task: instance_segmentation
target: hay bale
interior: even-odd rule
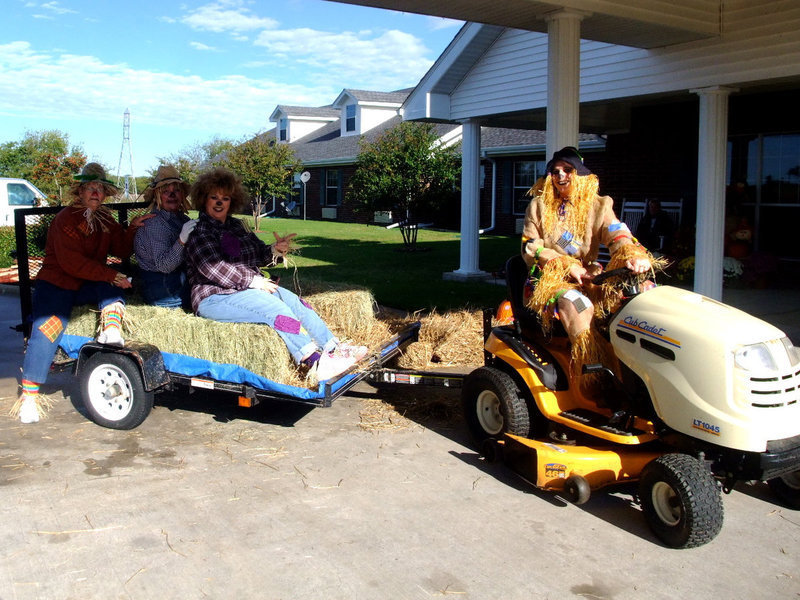
[[[481,311],[460,310],[442,314],[434,312],[420,318],[421,324],[419,341],[409,346],[398,361],[401,368],[424,370],[432,367],[477,366],[483,365],[483,323]]]
[[[220,363],[233,363],[278,383],[303,387],[308,387],[305,377],[294,363],[284,343],[275,331],[265,325],[244,323],[224,323],[206,319],[178,310],[155,307],[138,303],[134,297],[127,305],[123,326],[125,338],[155,345],[163,352],[187,355]],[[367,345],[372,349],[376,348],[386,339],[379,333],[389,330],[378,322],[373,311],[374,299],[367,290],[321,291],[305,299],[318,313],[337,337]],[[99,312],[87,306],[74,308],[66,333],[94,338],[99,326]]]

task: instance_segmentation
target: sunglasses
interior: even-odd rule
[[[570,166],[567,166],[563,167],[559,167],[553,168],[550,170],[550,174],[553,175],[557,175],[562,171],[566,174],[570,174],[574,172],[576,170],[572,167]]]

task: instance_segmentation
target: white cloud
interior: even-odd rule
[[[120,117],[120,101],[135,114],[137,123],[175,127],[202,132],[212,130],[227,132],[230,137],[238,137],[270,127],[267,117],[278,103],[315,106],[329,102],[341,89],[323,87],[317,82],[307,85],[229,75],[213,79],[130,68],[124,63],[108,64],[92,56],[69,54],[50,54],[34,50],[28,42],[12,42],[0,45],[0,114],[27,120],[50,118],[117,121]],[[19,86],[19,81],[26,81],[24,89]]]
[[[219,51],[218,48],[214,47],[198,42],[189,42],[189,46],[197,50],[202,51]]]
[[[431,60],[425,57],[428,51],[422,41],[410,34],[396,30],[389,30],[379,35],[350,32],[333,33],[303,28],[298,29],[266,31],[259,34],[253,44],[264,47],[275,61],[291,61],[310,67],[316,71],[313,77],[325,79],[333,84],[337,82],[342,87],[357,87],[374,90],[385,90],[396,89],[399,81],[403,85],[414,85],[430,66]]]
[[[435,31],[451,28],[461,27],[464,23],[464,21],[440,17],[428,16],[427,19],[429,29]]]
[[[203,31],[240,33],[246,31],[269,29],[277,26],[277,22],[272,19],[257,16],[250,10],[243,6],[241,2],[233,0],[229,1],[223,0],[207,4],[192,11],[182,18],[181,22],[196,30]]]
[[[52,12],[59,15],[72,13],[73,14],[77,14],[77,11],[60,6],[58,1],[52,1],[50,2],[43,3],[39,6],[44,9]]]

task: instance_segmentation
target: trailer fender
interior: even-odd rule
[[[75,368],[75,375],[79,376],[88,359],[99,352],[122,354],[131,358],[138,366],[141,373],[145,391],[149,392],[166,385],[170,382],[169,374],[166,370],[162,354],[156,346],[149,344],[133,341],[127,342],[124,347],[109,346],[92,341],[83,345],[80,349]]]

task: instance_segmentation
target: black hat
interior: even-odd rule
[[[593,174],[583,163],[583,158],[576,148],[571,146],[567,146],[554,153],[552,159],[546,164],[546,172],[549,174],[553,166],[556,161],[563,161],[568,163],[574,167],[577,175],[582,176]]]

